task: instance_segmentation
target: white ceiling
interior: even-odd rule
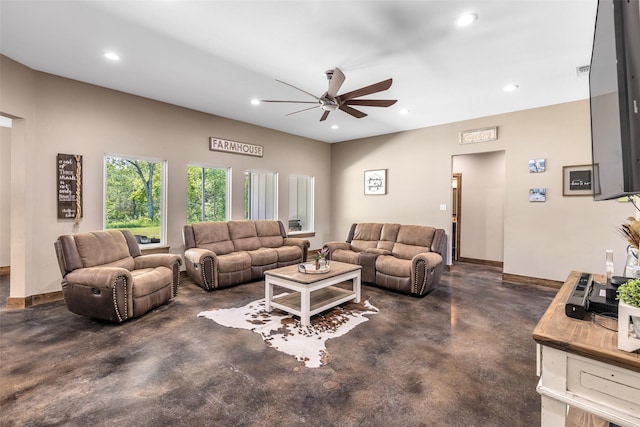
[[[0,1],[0,53],[34,69],[326,142],[349,140],[588,98],[588,76],[577,76],[576,67],[589,65],[597,0],[393,1],[312,0],[208,1],[172,0],[140,1]],[[284,115],[309,106],[302,104],[250,104],[251,99],[314,100],[275,79],[281,80],[320,96],[328,89],[324,70],[340,67],[347,77],[339,94],[393,77],[391,89],[368,97],[399,100],[389,108],[357,107],[370,115],[359,120],[341,111],[332,112],[325,122],[318,121],[322,113],[319,108],[288,116]],[[456,18],[467,11],[478,14],[478,20],[466,28],[455,27]],[[122,60],[111,63],[102,56],[108,50],[116,51]],[[516,92],[505,92],[501,89],[510,82],[520,85]],[[411,109],[408,115],[399,114],[401,109]]]

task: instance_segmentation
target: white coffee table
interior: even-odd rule
[[[298,266],[294,265],[265,271],[265,307],[267,312],[271,311],[272,307],[280,309],[286,312],[300,317],[302,325],[306,326],[310,325],[310,317],[319,313],[353,299],[357,304],[361,298],[361,266],[351,264],[332,261],[328,273],[302,273],[298,271]],[[295,291],[286,295],[274,295],[275,286]],[[334,286],[349,280],[352,281],[352,290]]]

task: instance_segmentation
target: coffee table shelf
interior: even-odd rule
[[[360,303],[361,283],[361,266],[344,263],[332,262],[331,271],[324,274],[309,274],[299,273],[296,265],[265,271],[265,310],[270,311],[272,307],[277,308],[289,313],[300,317],[302,325],[306,326],[310,325],[310,317],[314,315],[351,300]],[[286,295],[274,295],[274,287],[279,287],[294,291]],[[352,281],[352,289],[334,286],[347,281]]]
[[[310,304],[309,315],[312,316],[319,313],[348,301],[352,300],[356,298],[355,292],[344,289],[333,287],[328,287],[313,292],[310,296]],[[295,315],[301,316],[301,294],[297,292],[282,296],[278,296],[271,301],[271,306],[277,308],[281,309]]]

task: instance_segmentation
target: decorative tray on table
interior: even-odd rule
[[[321,268],[317,269],[315,263],[301,263],[303,264],[298,264],[298,271],[302,273],[309,274],[319,274],[326,273],[331,270],[329,265],[322,266]]]

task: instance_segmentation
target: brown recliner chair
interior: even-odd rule
[[[156,254],[142,255],[134,236],[129,230],[107,230],[60,236],[54,244],[62,277],[62,291],[67,308],[72,312],[92,318],[116,322],[122,322],[139,316],[165,303],[177,295],[180,273],[181,257],[176,254]]]

